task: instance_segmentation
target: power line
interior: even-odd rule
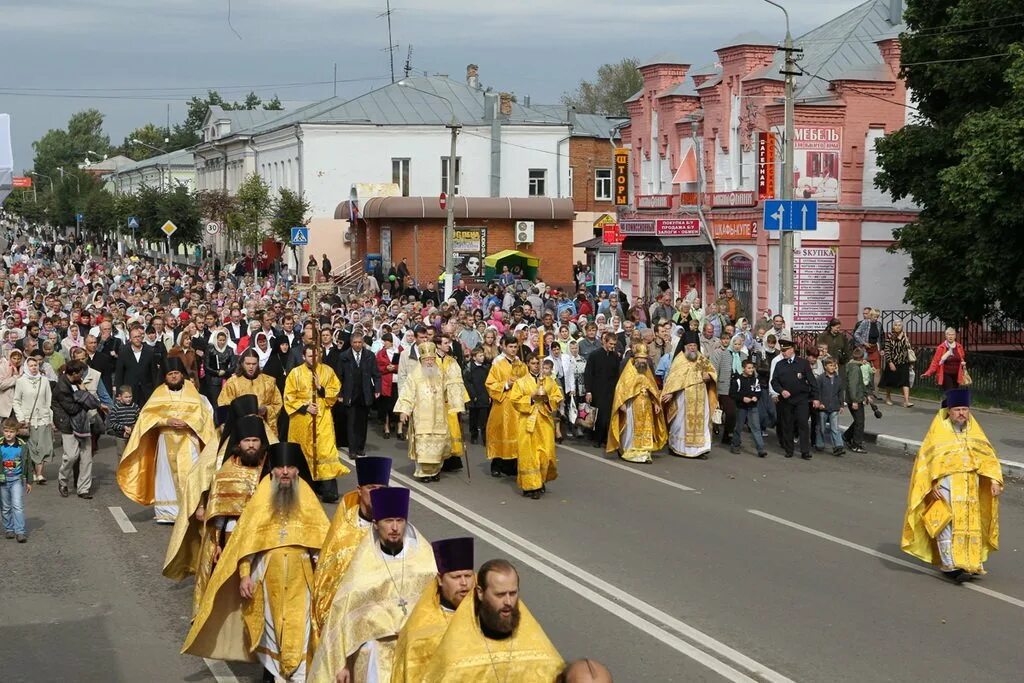
[[[890,104],[902,106],[913,111],[919,111],[916,107],[894,100],[889,99],[876,94],[861,90],[844,82],[843,87],[844,88],[865,96],[871,97]],[[835,82],[815,74],[809,73],[797,64],[797,68],[801,74],[827,83],[832,86]]]
[[[133,87],[60,87],[0,86],[1,90],[32,91],[59,92],[135,92],[158,91],[165,92],[179,90],[189,91],[208,90],[221,90],[294,87],[310,85],[321,85],[333,83],[333,79],[325,81],[312,81],[279,83],[223,85]],[[336,81],[343,83],[382,80],[387,80],[387,76],[346,78]]]
[[[1012,53],[1006,52],[1000,53],[961,58],[932,60],[901,64],[902,67],[916,66],[936,64],[952,63],[956,63],[974,61],[991,58],[1006,57]]]

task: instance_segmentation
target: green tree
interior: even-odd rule
[[[273,205],[268,184],[257,174],[253,173],[244,180],[235,195],[236,205],[235,210],[230,213],[227,221],[229,236],[234,237],[245,247],[255,249],[266,234],[263,225],[264,221],[271,216]]]
[[[159,127],[152,123],[147,124],[130,132],[125,138],[120,148],[116,152],[137,161],[147,159],[162,154],[156,148],[174,151],[181,148],[172,146],[165,128]],[[131,140],[138,140],[147,144],[142,145],[132,143]]]
[[[201,212],[204,217],[224,223],[228,220],[229,215],[236,209],[236,202],[234,197],[223,190],[203,190],[198,193]]]
[[[176,248],[179,244],[192,245],[201,242],[203,237],[202,217],[198,195],[179,183],[172,190],[162,192],[158,206],[160,213],[158,229],[169,219],[178,228],[171,238],[172,247]]]
[[[69,120],[67,129],[51,129],[32,145],[35,152],[34,171],[40,173],[56,177],[58,167],[75,168],[84,162],[89,151],[102,155],[111,153],[110,138],[102,132],[104,116],[97,110],[89,109],[75,113]]]
[[[267,102],[263,103],[262,108],[265,110],[276,111],[280,111],[284,109],[284,108],[278,96],[275,94],[272,100]]]
[[[950,324],[978,320],[996,311],[1024,321],[1024,215],[1021,211],[1024,180],[1024,59],[1020,28],[996,18],[1017,13],[1020,5],[1013,0],[908,0],[905,18],[910,30],[902,36],[902,75],[913,94],[920,117],[876,143],[880,168],[877,185],[899,199],[909,197],[921,207],[917,220],[897,231],[895,250],[905,251],[911,259],[904,300]]]
[[[643,81],[637,68],[640,61],[634,58],[625,58],[618,62],[605,64],[599,67],[594,81],[581,80],[573,93],[565,93],[562,98],[562,104],[575,108],[578,112],[600,114],[611,116],[626,116],[625,101],[643,87]]]
[[[286,242],[290,240],[292,227],[304,226],[308,224],[311,219],[309,213],[311,206],[305,196],[283,187],[279,189],[278,195],[274,202],[271,226],[273,235],[282,241]]]

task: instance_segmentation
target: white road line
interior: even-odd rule
[[[758,510],[748,509],[751,514],[832,542],[894,564],[911,569],[918,572],[938,577],[942,576],[940,571],[900,558],[888,555],[867,547]],[[960,586],[989,596],[1015,606],[1024,608],[1024,600],[1013,597],[972,583],[965,583]]]
[[[684,491],[690,492],[695,491],[695,489],[649,473],[642,471],[643,465],[628,466],[616,461],[606,459],[573,447],[562,445],[558,445],[557,447],[588,458],[606,465],[617,468],[638,476]]]
[[[112,506],[107,508],[123,533],[136,533],[137,530],[121,507],[117,506]]]
[[[753,681],[747,675],[670,633],[648,620],[636,615],[598,593],[499,538],[503,537],[567,573],[573,575],[647,617],[652,618],[680,634],[764,680],[773,683],[794,683],[790,679],[689,625],[534,544],[423,485],[393,471],[391,477],[418,492],[414,497],[417,502],[530,566],[586,599],[732,681]],[[462,517],[452,515],[437,503],[443,504]],[[490,528],[493,534],[480,527]]]
[[[219,683],[238,683],[239,680],[224,661],[203,658],[204,661],[214,678]]]

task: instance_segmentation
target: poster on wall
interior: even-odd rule
[[[487,228],[459,228],[454,231],[452,247],[453,251],[455,271],[463,278],[470,280],[481,280],[484,276],[484,265],[483,260],[487,253]]]
[[[794,249],[794,312],[793,329],[804,331],[822,331],[826,328],[828,320],[836,316],[837,302],[837,250],[832,247],[816,247]]]
[[[382,227],[380,233],[380,244],[383,272],[387,273],[392,264],[392,235],[391,228],[387,227]]]
[[[794,147],[794,199],[812,199],[822,202],[838,202],[840,191],[840,175],[842,144],[841,128],[828,126],[799,126],[795,128]]]

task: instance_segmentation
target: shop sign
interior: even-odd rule
[[[712,231],[713,235],[716,240],[747,240],[756,239],[758,228],[758,222],[746,220],[712,220]]]
[[[758,201],[758,193],[751,191],[733,191],[712,193],[710,205],[714,208],[745,207],[752,207],[757,205]]]
[[[625,148],[616,148],[614,154],[615,182],[615,206],[627,206],[629,202],[629,150]]]
[[[630,276],[629,259],[629,253],[621,248],[619,251],[619,278],[622,279],[628,280]]]
[[[666,211],[672,208],[673,195],[642,195],[637,197],[636,206],[637,210],[659,210]]]
[[[794,287],[795,299],[793,328],[810,331],[821,331],[825,329],[828,321],[835,317],[837,306],[837,252],[834,247],[794,249]]]
[[[621,244],[624,238],[619,229],[619,224],[605,224],[602,229],[603,244],[614,245]]]
[[[619,228],[620,233],[625,236],[648,236],[669,237],[698,236],[700,232],[700,219],[666,219],[644,220],[626,220],[620,221]]]
[[[758,166],[757,170],[758,184],[758,198],[761,200],[775,198],[776,172],[776,147],[774,134],[767,132],[759,132],[758,137]]]
[[[793,197],[799,199],[812,199],[825,203],[838,202],[840,191],[840,160],[842,149],[842,129],[838,127],[824,126],[799,126],[795,128],[793,166],[794,176],[791,180],[794,184]]]

